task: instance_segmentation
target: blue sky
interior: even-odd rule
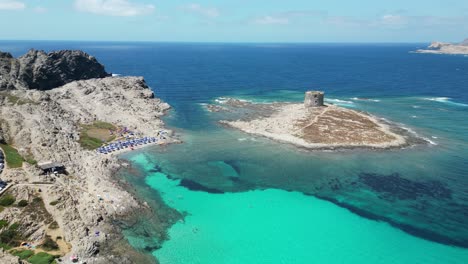
[[[189,1],[178,0],[0,0],[0,24],[2,28],[1,40],[75,40],[120,41],[177,41],[200,42],[428,42],[433,40],[448,41],[460,41],[468,37],[468,0],[363,0],[359,1],[331,0],[324,1],[306,0],[220,0],[216,1],[200,0]]]

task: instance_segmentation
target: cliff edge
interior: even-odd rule
[[[27,89],[48,90],[64,85],[73,81],[107,77],[109,74],[105,71],[104,66],[97,61],[94,57],[82,51],[74,51],[70,50],[54,51],[49,53],[32,49],[28,53],[15,59],[10,53],[0,52],[0,90],[23,90]]]
[[[443,54],[464,55],[468,55],[468,39],[465,39],[464,41],[460,43],[456,43],[434,42],[429,45],[427,49],[420,49],[414,52],[419,53],[439,54]]]
[[[0,146],[5,154],[5,168],[0,176],[9,188],[0,193],[0,199],[4,205],[0,211],[0,247],[6,250],[0,252],[0,264],[18,260],[11,255],[22,255],[26,252],[37,255],[47,253],[49,257],[58,256],[59,263],[74,263],[78,260],[83,263],[155,263],[154,259],[131,248],[115,223],[137,214],[141,215],[151,210],[148,205],[138,200],[114,178],[115,171],[128,164],[122,163],[114,153],[103,153],[95,150],[100,146],[127,140],[132,142],[131,149],[143,144],[135,141],[145,138],[157,138],[156,146],[176,142],[172,137],[172,132],[165,129],[161,117],[170,106],[156,97],[142,77],[107,77],[104,67],[92,57],[81,51],[62,51],[47,53],[33,50],[16,60],[9,53],[0,53],[0,67],[2,75],[0,95]]]

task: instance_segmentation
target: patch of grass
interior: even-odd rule
[[[37,165],[38,163],[36,160],[30,157],[28,157],[24,160],[31,165]]]
[[[20,224],[18,223],[13,223],[9,228],[9,230],[11,230],[15,231],[19,228]]]
[[[12,195],[8,194],[6,195],[1,198],[0,199],[0,205],[3,206],[7,207],[8,206],[12,205],[15,201],[16,199]]]
[[[30,150],[28,150],[26,156],[25,154],[23,158],[24,160],[25,161],[31,165],[37,165],[38,161],[34,159],[34,155],[32,154]]]
[[[17,234],[16,230],[11,230],[10,228],[5,230],[0,233],[0,242],[9,246],[13,246],[17,243],[14,242],[17,240]]]
[[[112,124],[100,121],[95,121],[97,122],[94,122],[91,126],[95,128],[104,129],[115,129],[115,126]]]
[[[53,221],[50,225],[49,223],[49,228],[52,229],[58,229],[59,227],[58,223],[55,221]]]
[[[44,252],[40,252],[36,254],[26,260],[32,264],[50,264],[54,261],[56,257],[50,254]]]
[[[14,147],[11,146],[6,144],[0,144],[1,149],[2,148],[5,155],[5,159],[8,167],[11,168],[21,168],[23,164],[23,158]]]
[[[29,99],[21,98],[17,96],[7,92],[1,92],[0,95],[1,95],[7,98],[10,103],[18,105],[31,104],[37,104],[37,103]]]
[[[21,236],[17,231],[17,229],[21,226],[17,223],[13,223],[8,229],[4,229],[0,234],[0,247],[6,250],[8,250],[12,248],[12,247],[16,247],[20,242],[24,240]]]
[[[5,159],[7,164],[9,168],[19,168],[23,167],[23,158],[14,147],[11,146],[6,144],[0,144],[0,146],[5,154]]]
[[[1,219],[0,222],[0,229],[1,229],[9,225],[9,222],[3,219]]]
[[[54,206],[58,204],[59,203],[61,202],[58,200],[53,200],[55,201],[51,201],[49,204],[49,205]]]
[[[3,212],[4,208],[3,206],[0,206],[0,213]]]
[[[108,136],[109,130],[115,130],[116,128],[115,126],[109,123],[104,122],[100,121],[97,121],[92,124],[86,125],[81,126],[79,142],[84,149],[93,150],[101,147],[104,143],[112,141],[115,139],[115,136],[109,135]]]
[[[0,242],[0,248],[4,249],[5,250],[9,250],[13,247],[5,243]]]
[[[46,236],[44,241],[40,247],[45,250],[48,251],[54,251],[59,249],[59,247],[57,243],[53,240],[52,240],[50,236]]]
[[[26,200],[22,200],[18,202],[18,206],[21,207],[26,207],[28,205],[28,201]]]
[[[23,260],[27,259],[34,255],[34,252],[31,250],[14,250],[10,252],[13,255],[18,257]]]
[[[104,143],[100,140],[95,138],[90,137],[85,133],[87,132],[81,132],[79,142],[84,149],[93,150],[98,148],[102,146],[103,144]]]

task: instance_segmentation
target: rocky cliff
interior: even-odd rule
[[[440,54],[467,55],[468,53],[468,39],[465,39],[463,42],[455,44],[451,43],[439,42],[434,42],[429,45],[427,49],[420,49],[415,52],[418,53],[423,53]]]
[[[58,87],[77,80],[85,80],[95,78],[102,78],[110,75],[105,70],[103,65],[98,62],[95,58],[82,51],[72,51],[70,50],[56,51],[48,53],[32,49],[27,53],[19,58],[15,58],[9,53],[0,52],[0,90],[28,89],[47,90]]]
[[[461,41],[460,45],[467,46],[468,46],[468,38],[466,39],[462,42]]]
[[[68,175],[59,177],[53,182],[46,184],[36,183],[46,181],[35,166],[26,163],[19,169],[7,169],[2,175],[2,179],[9,180],[15,185],[8,190],[18,198],[34,203],[33,195],[39,196],[44,203],[43,217],[24,217],[15,207],[7,208],[0,213],[0,219],[7,219],[10,223],[17,222],[22,226],[21,231],[33,244],[44,238],[48,231],[47,227],[53,220],[60,227],[62,240],[71,245],[71,250],[61,263],[69,263],[69,255],[76,255],[83,261],[90,263],[149,263],[153,261],[135,253],[125,242],[117,227],[112,224],[116,219],[149,209],[116,183],[112,176],[120,164],[116,156],[106,155],[83,149],[79,142],[82,125],[100,121],[127,127],[139,132],[144,136],[154,136],[164,125],[160,118],[170,106],[156,98],[143,79],[136,77],[107,77],[107,78],[76,81],[55,89],[45,91],[31,90],[17,90],[0,93],[0,125],[9,143],[16,148],[21,156],[29,157],[38,161],[56,161],[65,165]],[[0,263],[5,260],[0,257]],[[99,237],[94,232],[99,232]]]

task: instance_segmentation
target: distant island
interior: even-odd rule
[[[441,54],[465,55],[468,55],[468,39],[465,39],[463,42],[454,44],[452,43],[437,42],[433,42],[427,49],[421,49],[414,51],[417,53]]]
[[[333,105],[324,105],[324,92],[310,91],[305,94],[304,104],[292,103],[251,103],[234,99],[227,99],[222,106],[206,105],[208,111],[213,112],[230,111],[235,108],[248,109],[254,109],[255,115],[235,120],[220,120],[222,124],[232,128],[235,128],[247,133],[261,136],[281,142],[292,144],[302,148],[313,149],[338,149],[361,148],[371,148],[380,149],[395,148],[407,146],[416,139],[405,130],[394,126],[383,120],[365,113]]]

